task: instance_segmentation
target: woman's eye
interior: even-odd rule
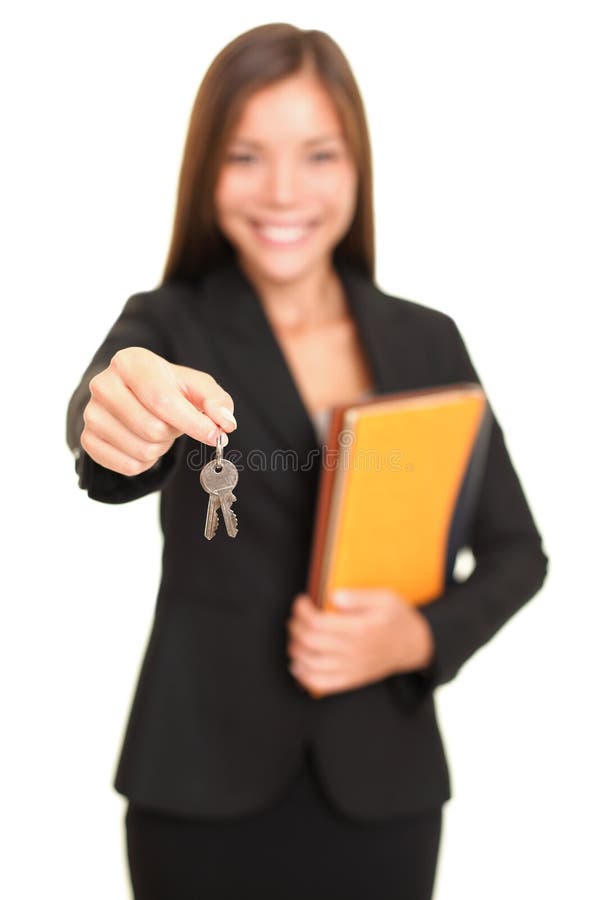
[[[335,158],[336,154],[332,152],[322,151],[312,155],[312,159],[315,161],[323,161]]]
[[[231,162],[247,162],[253,160],[255,157],[249,154],[229,154],[226,159]]]
[[[256,160],[258,158],[251,154],[232,153],[227,155],[226,159],[230,162],[249,163]],[[311,161],[320,162],[335,159],[337,154],[330,151],[321,151],[314,154],[310,157]]]

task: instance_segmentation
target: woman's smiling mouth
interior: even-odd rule
[[[266,223],[260,223],[252,221],[252,226],[262,242],[269,246],[296,246],[302,244],[316,227],[317,223],[289,225],[278,225]]]

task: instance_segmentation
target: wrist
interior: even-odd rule
[[[432,664],[435,654],[435,639],[429,622],[425,616],[418,612],[418,620],[420,624],[421,634],[420,653],[421,660],[417,668],[427,668]]]
[[[403,633],[400,637],[398,644],[401,649],[401,654],[395,666],[395,673],[405,673],[428,668],[432,664],[435,653],[435,640],[429,621],[415,608],[409,637],[407,641],[406,627],[405,623]]]

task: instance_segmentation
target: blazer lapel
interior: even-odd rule
[[[253,286],[234,258],[205,276],[202,283],[203,296],[199,310],[209,334],[214,335],[214,349],[227,376],[230,394],[241,390],[279,446],[306,451],[319,447],[319,443],[311,418],[304,404],[288,364]],[[335,266],[343,282],[349,306],[353,313],[366,357],[372,371],[375,393],[381,393],[401,389],[402,382],[400,361],[403,357],[403,341],[407,338],[398,330],[394,300],[379,290],[371,279],[352,264],[344,260],[336,260]]]

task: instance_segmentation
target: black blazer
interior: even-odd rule
[[[393,675],[370,685],[315,699],[288,672],[286,621],[294,595],[305,590],[320,463],[320,442],[257,295],[235,260],[211,271],[194,284],[173,284],[131,296],[85,372],[68,406],[67,441],[76,454],[79,484],[93,500],[121,504],[160,489],[160,519],[164,537],[161,578],[153,622],[114,780],[114,788],[134,802],[168,812],[215,817],[257,812],[283,793],[309,745],[332,804],[352,818],[373,820],[420,811],[443,803],[451,796],[449,770],[436,718],[434,688],[451,680],[462,666],[543,584],[549,562],[494,414],[489,451],[470,543],[477,567],[464,583],[450,581],[441,597],[421,608],[432,627],[436,645],[435,662],[425,671]],[[224,451],[240,468],[236,506],[240,533],[231,540],[222,525],[210,543],[203,535],[207,496],[199,484],[199,470],[215,450],[183,434],[153,469],[136,476],[124,476],[98,465],[79,446],[90,377],[106,367],[119,347],[145,346],[172,362],[208,372],[233,396],[238,427]],[[453,319],[440,311],[384,293],[350,262],[335,260],[379,393],[479,379]]]

